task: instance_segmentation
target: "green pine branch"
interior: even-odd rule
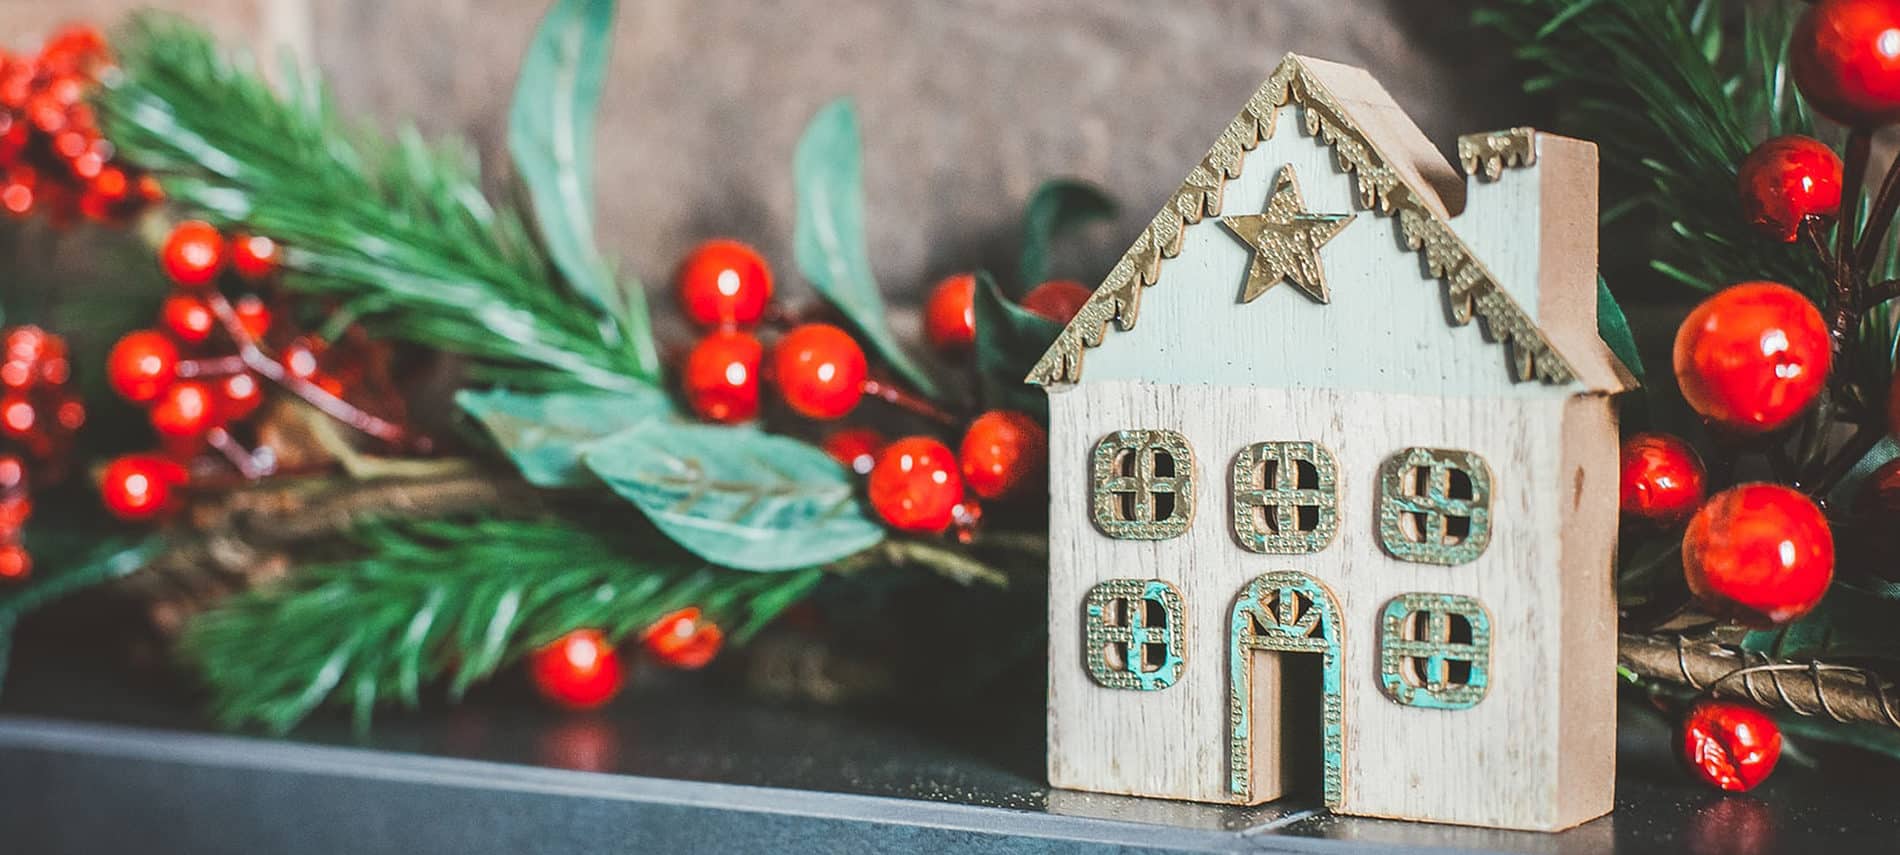
[[[332,299],[376,334],[471,357],[479,378],[504,380],[515,387],[628,389],[654,378],[642,355],[651,331],[624,329],[594,299],[560,283],[554,264],[514,210],[484,199],[474,158],[463,144],[427,144],[412,127],[386,140],[343,123],[320,84],[287,62],[275,87],[248,64],[229,60],[205,31],[175,18],[151,13],[134,16],[115,41],[120,63],[96,101],[107,134],[128,160],[159,175],[172,203],[189,213],[268,234],[286,244],[287,287]]]
[[[276,734],[289,730],[327,700],[350,704],[359,728],[366,727],[379,702],[418,706],[425,687],[446,680],[451,698],[550,640],[578,628],[598,628],[614,641],[629,638],[669,611],[694,604],[727,630],[732,643],[742,643],[786,608],[810,594],[825,572],[818,568],[768,575],[710,568],[666,547],[656,556],[658,538],[619,534],[602,521],[547,518],[386,522],[357,531],[354,558],[304,567],[280,584],[247,592],[191,623],[180,650],[200,667],[213,695],[214,713],[225,726],[259,725]]]
[[[1744,280],[1773,279],[1818,296],[1825,280],[1807,248],[1762,240],[1738,213],[1736,168],[1763,139],[1789,133],[1815,134],[1815,119],[1794,90],[1786,48],[1801,4],[1736,4],[1707,0],[1486,0],[1474,21],[1505,36],[1535,73],[1523,83],[1528,92],[1556,96],[1563,107],[1562,130],[1597,142],[1614,201],[1605,205],[1604,221],[1657,234],[1652,268],[1702,292]]]

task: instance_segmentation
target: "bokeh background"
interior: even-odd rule
[[[1102,183],[1123,203],[1122,216],[1068,246],[1056,272],[1093,283],[1145,223],[1285,51],[1293,51],[1370,68],[1448,154],[1458,134],[1535,121],[1502,48],[1469,27],[1466,3],[1444,0],[637,0],[623,3],[601,122],[598,175],[602,243],[630,271],[656,287],[691,242],[719,233],[752,240],[790,277],[791,152],[803,124],[821,104],[840,94],[856,98],[863,122],[870,246],[880,283],[901,304],[915,302],[936,276],[974,266],[1010,269],[1020,206],[1041,179],[1066,173]],[[412,121],[427,134],[462,134],[478,145],[492,190],[506,191],[505,114],[514,75],[544,0],[0,0],[9,37],[26,46],[66,20],[117,21],[130,9],[151,6],[182,12],[263,56],[289,51],[318,65],[345,111],[385,126]]]

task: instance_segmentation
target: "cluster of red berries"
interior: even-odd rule
[[[529,676],[539,693],[549,701],[569,709],[583,710],[601,706],[617,695],[625,682],[625,668],[614,645],[598,629],[580,629],[569,633],[535,651],[528,659]],[[695,606],[668,613],[647,627],[639,638],[650,656],[667,666],[691,671],[709,664],[723,646],[724,632]]]
[[[100,222],[119,222],[162,196],[155,179],[115,162],[113,145],[102,136],[85,97],[111,62],[109,47],[97,28],[76,24],[58,32],[34,56],[0,55],[0,205],[17,215],[43,209],[57,222],[68,222],[78,215]]]
[[[772,268],[756,250],[736,240],[716,239],[700,244],[681,264],[675,280],[681,307],[688,320],[707,331],[688,353],[680,377],[687,405],[702,418],[722,424],[749,421],[760,413],[763,385],[769,382],[790,411],[809,419],[832,422],[852,414],[867,395],[954,425],[954,419],[893,384],[870,377],[866,353],[848,331],[829,323],[800,323],[782,333],[768,351],[752,331],[764,318],[773,290]],[[850,426],[837,429],[822,445],[842,465],[868,478],[871,506],[889,526],[904,532],[936,534],[955,526],[967,537],[980,517],[979,505],[965,491],[984,499],[999,499],[1015,492],[1041,472],[1046,455],[1046,432],[1032,419],[1020,413],[993,410],[974,418],[963,433],[959,455],[933,436],[909,436],[888,443],[873,428]],[[926,303],[925,329],[932,344],[947,355],[968,351],[975,341],[975,276],[961,273],[939,282]],[[1077,282],[1053,281],[1037,287],[1024,299],[1024,307],[1058,321],[1067,321],[1091,293]]]
[[[65,339],[35,326],[19,326],[0,331],[0,583],[26,578],[33,563],[20,538],[33,509],[30,487],[50,485],[64,479],[76,432],[87,416],[84,406],[69,386],[71,371]]]
[[[233,433],[260,409],[268,382],[294,393],[326,412],[374,435],[398,439],[401,430],[342,401],[345,383],[324,341],[298,331],[258,293],[244,293],[232,300],[219,285],[223,278],[236,290],[265,287],[279,270],[281,247],[270,238],[257,235],[225,235],[209,224],[192,220],[175,226],[159,251],[160,266],[176,288],[160,307],[159,327],[128,332],[110,350],[105,371],[112,388],[127,400],[146,407],[150,423],[160,442],[159,453],[127,455],[114,461],[105,468],[100,492],[108,510],[126,520],[144,520],[167,514],[179,505],[178,488],[189,481],[188,463],[213,450],[249,480],[275,472],[276,458],[270,447],[247,448]]]

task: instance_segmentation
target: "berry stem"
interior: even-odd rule
[[[950,427],[956,427],[959,423],[955,416],[943,410],[932,403],[894,384],[872,379],[866,379],[863,388],[864,394],[920,416]]]
[[[1855,269],[1864,277],[1871,269],[1896,214],[1896,209],[1900,209],[1900,157],[1896,157],[1889,165],[1869,211],[1869,218],[1858,239],[1855,257]]]
[[[259,480],[274,473],[276,468],[274,459],[246,449],[241,445],[222,427],[213,428],[206,433],[206,440],[209,445],[226,457],[246,480],[253,481]]]
[[[260,375],[280,385],[327,415],[361,432],[394,445],[402,445],[407,437],[402,427],[368,413],[303,378],[291,374],[282,364],[265,353],[245,328],[227,299],[221,293],[211,292],[205,300],[228,333],[237,344],[243,364]]]
[[[1857,290],[1855,286],[1861,275],[1857,262],[1854,217],[1858,204],[1843,204],[1836,230],[1832,283],[1827,310],[1828,327],[1836,364],[1835,376],[1841,376],[1840,364],[1848,354],[1847,339],[1857,320]],[[1853,201],[1863,196],[1866,171],[1871,153],[1872,129],[1857,127],[1850,132],[1846,146],[1843,187]],[[1878,210],[1870,212],[1869,225],[1880,216]]]
[[[242,356],[234,355],[215,358],[204,358],[180,360],[175,364],[175,376],[182,379],[217,376],[227,376],[241,373],[247,369]]]

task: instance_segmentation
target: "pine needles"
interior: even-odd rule
[[[817,569],[771,574],[721,570],[690,562],[674,549],[655,556],[655,539],[613,534],[607,522],[544,518],[387,523],[365,528],[356,537],[361,556],[333,563],[302,566],[286,583],[245,593],[191,624],[182,651],[201,665],[214,694],[214,712],[225,726],[259,725],[274,733],[285,732],[332,696],[352,706],[358,728],[366,728],[378,702],[398,701],[412,709],[421,702],[423,686],[446,678],[451,698],[533,649],[571,630],[592,626],[616,641],[638,632],[667,611],[696,604],[713,620],[732,629],[732,641],[740,643],[813,589],[824,573]]]
[[[1605,210],[1606,225],[1627,219],[1660,227],[1652,268],[1695,289],[1708,291],[1742,280],[1775,279],[1818,296],[1824,279],[1805,249],[1772,243],[1755,236],[1737,212],[1736,169],[1760,140],[1787,133],[1815,134],[1814,118],[1794,90],[1786,49],[1800,4],[1736,4],[1710,0],[1488,0],[1473,19],[1519,45],[1517,56],[1538,70],[1523,83],[1527,92],[1553,94],[1564,107],[1564,130],[1597,141],[1606,173],[1621,184],[1619,201]]]
[[[222,222],[256,229],[286,243],[287,287],[339,300],[339,311],[358,318],[376,334],[474,358],[476,374],[523,388],[592,387],[620,392],[650,379],[634,344],[651,336],[649,330],[624,330],[571,289],[559,285],[551,263],[515,211],[484,200],[473,155],[463,147],[428,144],[410,127],[388,142],[344,125],[318,82],[286,63],[282,96],[253,69],[226,59],[205,31],[163,15],[141,14],[115,40],[121,64],[97,102],[107,134],[130,160],[161,175],[171,201]]]

